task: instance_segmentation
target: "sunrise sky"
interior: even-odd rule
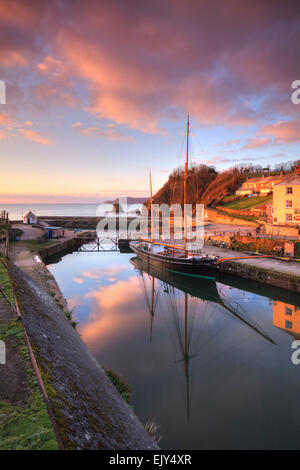
[[[0,0],[0,79],[5,81],[7,89],[6,105],[0,104],[0,148],[1,170],[0,202],[97,202],[100,198],[120,195],[143,196],[148,192],[148,172],[151,167],[155,191],[164,183],[170,171],[183,161],[185,120],[188,112],[191,117],[192,139],[192,161],[214,165],[220,170],[240,163],[275,164],[300,158],[300,107],[291,103],[291,83],[299,78],[300,1],[228,0],[197,0],[106,0],[42,0]]]

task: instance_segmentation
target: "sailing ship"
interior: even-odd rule
[[[152,201],[152,193],[151,174],[150,177],[150,196],[151,218],[151,240],[142,240],[130,242],[130,247],[137,256],[147,262],[148,266],[158,266],[170,272],[184,274],[184,275],[202,277],[208,279],[214,279],[218,270],[218,257],[201,253],[196,253],[188,251],[187,220],[186,208],[187,200],[188,170],[189,170],[189,130],[190,124],[188,115],[187,121],[186,136],[186,158],[184,170],[184,177],[183,181],[184,187],[184,221],[183,225],[184,235],[184,242],[183,246],[154,241]]]

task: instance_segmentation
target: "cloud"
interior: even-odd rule
[[[210,159],[205,160],[205,163],[209,165],[213,165],[227,163],[234,163],[234,160],[230,158],[221,156],[215,156]]]
[[[12,119],[10,115],[5,113],[0,113],[0,125],[7,125],[11,123],[12,121]]]
[[[101,127],[96,127],[80,128],[80,134],[84,136],[87,136],[99,138],[107,138],[110,140],[118,140],[125,141],[134,140],[132,136],[127,135],[124,133],[113,128],[113,127],[109,126],[105,127],[103,126]]]
[[[50,145],[52,144],[51,140],[37,132],[38,131],[23,129],[22,128],[18,130],[23,135],[25,139],[38,143],[40,143],[44,145]]]
[[[245,144],[242,148],[242,150],[245,150],[258,148],[267,146],[271,144],[272,143],[271,139],[270,139],[266,137],[262,137],[260,138],[256,138],[248,139],[247,144]]]
[[[300,38],[299,20],[300,7],[298,3],[258,0],[247,2],[228,0],[224,6],[215,0],[208,2],[183,2],[179,0],[154,0],[149,4],[135,0],[129,5],[121,0],[106,2],[90,0],[88,7],[80,1],[44,2],[13,0],[0,0],[0,53],[1,75],[10,77],[16,91],[15,104],[20,107],[26,102],[26,91],[32,91],[36,101],[30,105],[47,109],[49,105],[84,109],[99,119],[107,119],[117,124],[146,133],[166,135],[167,131],[162,124],[165,120],[181,119],[188,111],[197,122],[204,125],[249,126],[259,123],[263,124],[281,115],[294,119],[298,109],[290,103],[290,84],[298,75],[298,52],[296,46]],[[85,133],[103,136],[101,129]],[[111,133],[107,138],[116,138]]]
[[[83,125],[81,122],[77,122],[71,125],[73,126],[70,127],[75,128],[82,127]]]
[[[27,63],[27,59],[17,52],[12,50],[10,51],[4,52],[6,51],[0,51],[0,62],[2,66],[2,67],[6,67],[25,66]]]
[[[266,125],[262,128],[261,133],[274,137],[276,143],[289,143],[300,142],[300,120],[295,121],[280,121],[274,124],[270,125]]]

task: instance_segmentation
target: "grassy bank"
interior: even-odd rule
[[[266,203],[272,200],[272,196],[268,195],[270,196],[263,196],[249,197],[244,197],[227,202],[223,204],[224,207],[237,210],[242,210],[254,208],[261,205]]]
[[[0,311],[0,339],[6,343],[6,364],[0,366],[0,450],[33,450],[58,449],[58,447],[52,425],[48,415],[46,405],[40,391],[35,373],[32,368],[29,352],[25,341],[22,323],[17,319],[3,320],[3,312],[10,308],[4,297],[0,295],[1,306]],[[0,261],[0,284],[9,300],[13,303],[13,291],[8,272],[5,266]]]

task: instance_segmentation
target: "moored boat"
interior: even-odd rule
[[[162,244],[156,244],[140,241],[130,241],[130,247],[134,253],[145,262],[147,266],[158,266],[170,272],[186,275],[206,278],[214,280],[218,270],[217,256],[199,255],[190,254],[186,255],[185,250],[180,248],[171,248]]]
[[[145,261],[150,265],[157,265],[169,271],[192,276],[202,277],[210,279],[214,279],[218,269],[218,257],[199,253],[190,252],[188,249],[187,222],[187,210],[186,212],[187,198],[188,168],[189,156],[189,116],[187,120],[186,139],[186,159],[184,171],[184,178],[183,182],[184,188],[184,220],[183,224],[184,238],[184,243],[183,247],[157,242],[154,239],[154,220],[152,208],[152,191],[151,172],[150,175],[150,197],[151,219],[151,241],[134,241],[130,243],[130,247],[136,255]]]

